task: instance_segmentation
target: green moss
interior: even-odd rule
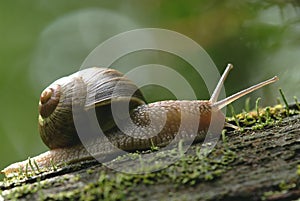
[[[201,181],[213,180],[214,178],[218,177],[229,168],[227,165],[235,160],[236,154],[228,149],[229,150],[223,149],[213,152],[211,156],[207,157],[203,155],[195,155],[197,156],[189,155],[182,158],[173,165],[169,167],[166,173],[171,179],[174,183],[178,185],[185,184],[194,185]]]
[[[105,171],[101,171],[98,180],[95,182],[84,185],[82,188],[78,188],[74,190],[68,191],[64,191],[60,193],[56,194],[49,194],[45,197],[42,197],[46,200],[50,199],[51,200],[105,200],[109,201],[120,200],[125,200],[125,196],[127,192],[126,186],[126,181],[129,178],[122,174],[117,174],[114,176],[110,175]]]
[[[206,156],[200,152],[200,148],[198,147],[193,149],[191,153],[182,157],[173,164],[166,168],[152,173],[151,170],[156,170],[157,167],[161,167],[158,162],[156,165],[152,166],[147,165],[143,167],[143,171],[150,171],[149,173],[139,174],[131,174],[119,172],[111,172],[108,170],[102,170],[99,174],[98,180],[92,183],[87,184],[82,188],[70,191],[62,192],[58,194],[47,195],[45,199],[63,200],[67,199],[90,200],[100,199],[103,200],[125,200],[129,193],[132,195],[136,186],[141,185],[148,186],[162,184],[171,184],[175,187],[179,187],[185,185],[195,185],[202,181],[212,180],[220,176],[229,169],[228,164],[232,163],[236,157],[236,153],[225,147],[215,150],[208,156]],[[158,154],[155,160],[159,161],[166,158],[173,157],[178,154],[180,146],[177,148]],[[128,157],[133,157],[129,153],[128,155],[109,163],[117,162],[115,163],[121,162]],[[143,161],[146,165],[150,161]],[[142,157],[138,160],[144,160]]]
[[[296,187],[296,183],[293,182],[287,183],[284,181],[282,181],[279,185],[280,190],[282,191],[286,191],[292,189]]]
[[[16,188],[11,193],[10,192],[6,198],[7,199],[13,199],[20,198],[28,194],[32,194],[38,191],[39,190],[38,186],[28,185],[23,185],[23,186]]]
[[[5,198],[6,199],[11,200],[15,200],[19,198],[24,197],[29,194],[32,194],[36,192],[41,189],[41,186],[40,182],[36,182],[35,184],[30,184],[32,185],[27,184],[27,185],[25,184],[18,187],[16,187],[9,191],[8,192],[4,191],[2,194]]]
[[[296,177],[287,182],[288,181],[281,181],[278,186],[278,190],[270,191],[265,192],[262,197],[262,200],[269,200],[273,198],[271,197],[284,197],[284,194],[287,194],[290,190],[298,188],[297,187],[297,182],[299,186],[300,174],[300,165],[297,165],[296,176]]]
[[[92,169],[87,169],[86,172],[88,174],[93,174],[94,172],[94,170]]]
[[[284,197],[284,194],[288,193],[290,190],[295,189],[297,185],[292,181],[288,183],[287,183],[284,181],[282,181],[278,186],[279,189],[275,191],[269,191],[264,193],[262,197],[262,200],[272,200],[272,197]]]
[[[227,117],[226,120],[229,123],[237,126],[243,128],[250,128],[253,130],[261,129],[269,127],[274,125],[281,121],[281,120],[289,115],[290,116],[300,114],[300,110],[296,109],[288,109],[289,111],[288,113],[287,110],[283,105],[279,104],[272,107],[260,108],[258,106],[258,100],[257,102],[257,106],[256,110],[248,112],[243,112],[239,114],[235,115],[235,113],[234,112],[232,117]]]

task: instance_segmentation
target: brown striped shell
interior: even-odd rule
[[[81,143],[80,142],[74,123],[72,109],[77,106],[81,106],[86,110],[95,109],[99,123],[103,131],[111,129],[115,126],[112,117],[110,110],[110,104],[112,100],[125,100],[129,101],[130,110],[140,105],[145,104],[144,97],[135,84],[127,78],[123,76],[123,74],[113,69],[94,67],[92,68],[84,69],[69,76],[61,78],[50,85],[42,92],[39,103],[39,129],[41,137],[44,143],[51,149],[66,147]]]

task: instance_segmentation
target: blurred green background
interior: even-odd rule
[[[0,5],[0,43],[1,73],[0,86],[1,94],[0,103],[1,107],[0,124],[0,169],[15,161],[22,160],[48,150],[40,139],[37,129],[37,107],[41,91],[53,81],[62,76],[72,73],[78,69],[87,55],[103,41],[119,33],[133,29],[151,27],[169,29],[188,36],[199,44],[205,49],[221,72],[228,62],[232,62],[235,67],[225,84],[227,94],[231,94],[265,79],[278,75],[280,79],[276,84],[264,88],[251,94],[252,106],[257,97],[263,97],[261,105],[272,105],[276,103],[276,98],[279,97],[278,88],[282,88],[291,103],[294,96],[300,97],[299,87],[300,81],[300,24],[299,1],[269,0],[247,0],[241,1],[227,0],[223,1],[211,0],[156,0],[146,1],[136,0],[120,1],[90,0],[86,1],[36,0],[20,1],[1,1]],[[170,56],[160,53],[148,51],[147,63],[152,62],[157,63],[172,60]],[[119,66],[133,64],[138,57],[140,53],[135,53],[119,60],[114,65]],[[168,98],[160,93],[154,93],[155,89],[146,87],[145,92],[151,101]],[[204,89],[196,92],[198,99],[209,99],[208,91]],[[243,108],[245,97],[233,104],[237,112]],[[165,63],[186,66],[182,60]],[[200,78],[199,82],[195,81],[194,90],[203,83]],[[187,73],[186,77],[193,77],[193,73]]]

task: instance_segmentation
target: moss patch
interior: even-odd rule
[[[257,107],[255,110],[248,112],[245,111],[239,114],[235,115],[235,114],[232,108],[232,117],[227,117],[226,120],[229,123],[238,126],[242,131],[246,128],[253,130],[261,129],[270,127],[282,121],[283,118],[300,114],[300,108],[298,108],[296,104],[292,105],[288,108],[280,104],[276,105],[272,107],[260,108],[258,108],[258,104],[257,103]]]

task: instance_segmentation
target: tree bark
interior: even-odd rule
[[[226,137],[222,136],[211,153],[206,156],[199,152],[202,143],[194,143],[185,154],[181,153],[180,146],[167,151],[163,151],[149,162],[145,161],[137,154],[128,154],[103,165],[93,161],[86,161],[79,164],[71,165],[55,171],[19,180],[3,181],[0,185],[2,192],[2,197],[6,200],[12,199],[25,200],[297,200],[300,196],[300,115],[294,115],[283,119],[280,123],[258,130],[248,130],[244,132],[231,131],[226,133]],[[142,174],[129,174],[116,171],[106,167],[106,165],[120,166],[126,164],[126,170],[139,166],[140,170],[149,171],[159,167],[161,161],[169,160],[176,154],[182,155],[180,159],[163,169],[153,172]],[[131,161],[135,157],[139,160]],[[142,154],[147,155],[148,152]]]

